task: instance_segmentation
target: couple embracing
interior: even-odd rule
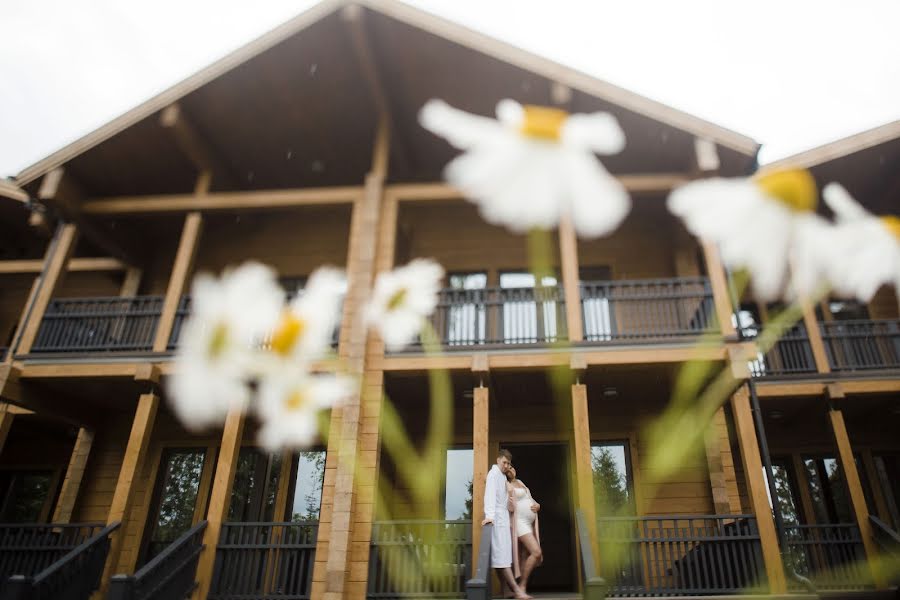
[[[512,464],[512,454],[506,450],[500,450],[495,463],[487,474],[484,499],[484,525],[490,523],[494,524],[491,542],[491,566],[498,570],[502,582],[508,586],[516,598],[523,599],[532,598],[526,592],[528,579],[535,567],[542,563],[537,514],[541,506],[533,499],[529,490],[516,476],[516,471]]]

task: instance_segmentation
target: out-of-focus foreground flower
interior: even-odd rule
[[[387,349],[394,351],[399,350],[411,343],[420,332],[427,316],[435,310],[444,270],[438,263],[429,259],[416,259],[404,266],[378,275],[375,284],[371,301],[367,309],[367,320],[378,329]]]
[[[621,152],[625,145],[625,136],[614,116],[608,113],[573,114],[554,108],[521,105],[509,99],[498,102],[496,120],[458,110],[439,100],[431,100],[420,110],[420,123],[428,130],[447,139],[451,144],[465,152],[447,165],[444,176],[479,206],[482,216],[489,222],[523,233],[533,228],[548,229],[556,227],[563,216],[570,217],[578,234],[583,237],[598,237],[609,233],[618,227],[630,210],[630,198],[622,185],[606,171],[594,154],[609,155]]]
[[[833,226],[814,213],[819,199],[815,182],[806,170],[786,170],[766,173],[749,178],[715,178],[693,182],[675,189],[667,200],[670,211],[681,218],[690,232],[699,238],[717,243],[725,266],[732,270],[747,269],[754,293],[759,300],[768,302],[783,298],[790,300],[811,295],[825,280],[825,268],[822,253],[826,252]]]
[[[876,217],[867,211],[838,183],[830,183],[823,188],[823,198],[835,215],[837,226],[834,233],[834,241],[830,246],[830,259],[828,263],[828,276],[837,295],[856,298],[867,304],[883,284],[894,285],[896,290],[900,291],[900,218],[892,216]]]

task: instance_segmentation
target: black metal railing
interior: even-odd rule
[[[207,522],[202,521],[183,534],[133,575],[114,575],[111,580],[106,600],[173,600],[184,599],[190,596],[196,586],[195,575],[200,554],[204,548],[202,541]]]
[[[34,344],[31,351],[37,353],[80,352],[147,351],[152,349],[155,334],[162,308],[163,298],[159,296],[139,296],[133,297],[66,298],[51,300],[45,312]]]
[[[581,509],[576,509],[576,526],[580,558],[584,600],[604,600],[607,594],[606,581],[597,575],[592,541],[589,533],[586,519]]]
[[[873,532],[873,539],[882,557],[882,570],[887,574],[889,585],[900,585],[900,534],[892,529],[880,519],[874,515],[870,515],[869,518]]]
[[[466,581],[471,570],[472,548],[472,522],[463,520],[445,521],[403,520],[399,521],[380,521],[373,524],[370,555],[367,597],[371,599],[422,598],[461,598],[465,596]]]
[[[846,590],[863,589],[870,584],[871,578],[858,528],[853,524],[827,524],[823,525],[785,525],[785,560],[796,573],[810,580],[817,590]],[[799,583],[789,581],[789,586],[794,589],[802,590]]]
[[[835,371],[849,371],[879,369],[893,369],[900,368],[900,320],[846,320],[821,322],[820,327],[830,366]]]
[[[101,523],[84,524],[8,524],[0,525],[0,582],[6,581],[11,575],[34,575],[42,571],[83,543],[98,534],[105,526]]]
[[[85,600],[99,587],[110,545],[110,534],[121,525],[118,522],[107,526],[44,569],[35,574],[16,573],[7,579],[0,590],[0,600]]]
[[[564,298],[562,288],[555,285],[523,288],[444,289],[440,291],[438,305],[431,317],[431,322],[444,348],[453,348],[492,345],[545,344],[567,339]]]
[[[475,575],[465,583],[465,597],[469,600],[490,600],[492,597],[492,571],[490,563],[491,547],[491,541],[493,529],[493,524],[482,525],[479,550],[476,560],[476,568]]]
[[[708,279],[704,277],[686,277],[646,280],[592,281],[581,283],[581,301],[585,340],[590,342],[661,341],[688,336],[695,336],[718,326],[715,316],[713,296]]]
[[[759,585],[765,579],[759,535],[755,518],[751,515],[673,516],[615,517],[598,519],[598,542],[600,546],[601,571],[609,585],[609,596],[655,596],[720,594],[737,593]]]
[[[233,522],[224,524],[216,550],[216,561],[208,600],[236,600],[250,598],[257,600],[301,600],[309,598],[313,572],[318,525],[317,521],[298,522]]]
[[[796,375],[815,373],[817,368],[807,332],[803,323],[799,323],[783,333],[784,334],[766,354],[759,353],[757,359],[749,363],[749,368],[753,377]],[[744,334],[747,339],[752,339],[754,335],[745,330]]]
[[[173,322],[172,328],[167,346],[167,350],[172,350],[177,347],[181,332],[184,324],[191,312],[192,300],[190,295],[185,295],[180,298]]]

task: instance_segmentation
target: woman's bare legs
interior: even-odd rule
[[[529,557],[525,560],[519,585],[522,591],[527,593],[527,585],[528,579],[535,567],[542,563],[542,550],[537,540],[533,534],[527,534],[518,537],[518,541],[524,546]]]

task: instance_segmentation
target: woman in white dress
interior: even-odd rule
[[[535,501],[531,495],[530,491],[524,483],[516,478],[516,469],[511,465],[506,473],[508,482],[507,487],[512,518],[511,525],[512,533],[519,543],[513,543],[513,563],[517,577],[521,574],[519,585],[526,594],[528,580],[535,567],[539,566],[542,562],[542,552],[540,544],[539,530],[537,514],[540,509],[540,504]],[[521,545],[522,552],[518,552]]]

